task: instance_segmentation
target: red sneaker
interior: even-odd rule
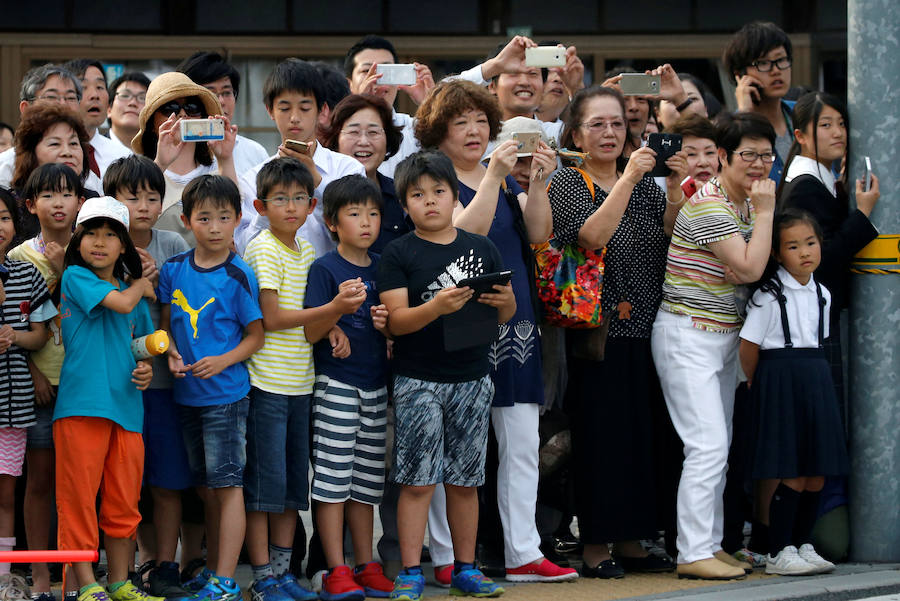
[[[322,590],[319,595],[322,600],[329,601],[364,601],[365,596],[365,592],[354,580],[353,572],[349,566],[343,565],[335,567],[328,573],[323,576],[323,585]]]
[[[515,568],[506,568],[506,580],[514,582],[558,582],[574,580],[578,578],[578,574],[576,570],[572,568],[565,568],[558,566],[545,558],[538,563],[531,563]]]
[[[434,568],[434,580],[437,585],[444,588],[450,588],[453,569],[453,564]]]
[[[394,588],[394,583],[385,577],[382,566],[378,563],[373,561],[364,565],[362,570],[354,571],[354,580],[356,584],[363,588],[367,597],[385,598],[389,597]]]

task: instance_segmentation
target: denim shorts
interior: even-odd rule
[[[35,404],[35,411],[36,423],[28,428],[27,435],[27,449],[54,449],[52,431],[53,415],[55,404],[43,405],[39,405]],[[57,387],[53,386],[55,395]]]
[[[251,386],[249,415],[247,421],[247,462],[244,477],[244,495],[246,510],[281,513],[289,509],[304,510],[309,508],[308,489],[309,443],[311,394],[291,396],[267,392]]]
[[[143,433],[145,449],[144,482],[150,486],[173,490],[182,490],[193,486],[193,479],[187,456],[178,406],[175,402],[172,389],[150,389],[143,391],[144,417]]]
[[[178,405],[179,412],[188,459],[195,486],[214,488],[242,487],[246,456],[246,430],[249,402],[249,398],[245,397],[237,401],[227,404],[197,407]]]

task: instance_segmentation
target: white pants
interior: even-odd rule
[[[504,534],[504,546],[505,564],[507,568],[515,568],[535,561],[543,556],[539,548],[540,540],[535,521],[538,476],[539,442],[538,424],[540,406],[532,403],[517,403],[511,407],[492,407],[492,424],[498,441],[499,457],[497,491],[498,507]],[[429,510],[429,549],[434,565],[445,565],[453,562],[452,544],[446,516],[446,498],[442,487],[437,486]]]
[[[690,317],[660,310],[654,323],[651,338],[652,353],[669,413],[684,446],[684,464],[677,495],[678,563],[689,563],[710,557],[721,548],[724,525],[723,496],[730,440],[736,382],[738,333],[720,333],[694,328]]]

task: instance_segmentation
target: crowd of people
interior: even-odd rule
[[[830,571],[845,552],[846,526],[831,518],[846,501],[847,451],[839,316],[848,303],[849,261],[878,233],[869,218],[879,196],[878,179],[849,181],[847,113],[839,97],[791,87],[791,39],[774,24],[757,22],[740,29],[723,51],[724,68],[734,78],[737,111],[729,113],[701,80],[665,64],[645,73],[659,81],[658,95],[622,94],[626,67],[589,86],[576,48],[559,45],[565,64],[547,69],[529,65],[525,54],[536,42],[518,35],[473,68],[435,83],[428,65],[414,62],[415,84],[383,85],[377,65],[399,61],[389,40],[367,35],[347,52],[343,71],[291,57],[278,63],[264,82],[261,99],[282,140],[275,150],[240,135],[234,112],[241,81],[238,71],[217,53],[198,52],[152,80],[134,71],[107,82],[102,63],[87,58],[34,67],[21,83],[18,127],[0,126],[0,277],[2,281],[0,475],[0,549],[79,549],[106,549],[106,586],[92,562],[74,562],[64,595],[78,601],[236,601],[248,587],[254,601],[421,599],[429,561],[434,582],[454,594],[493,598],[505,592],[499,583],[621,578],[632,572],[675,572],[679,578],[738,580],[759,567],[771,574],[804,575]],[[580,260],[562,295],[593,318],[560,326],[536,277],[538,256],[549,247]],[[32,563],[30,586],[0,563],[0,587],[6,600],[54,601],[48,564]],[[209,142],[181,139],[185,119],[220,119],[224,134]],[[15,485],[24,468],[24,540],[16,539]],[[157,355],[135,352],[156,329],[165,333],[168,349]],[[664,160],[647,140],[658,131],[681,146]],[[414,116],[393,109],[399,91],[419,106]],[[242,553],[253,571],[250,583],[234,580]],[[311,511],[314,531],[307,536],[299,512]],[[377,506],[383,536],[373,542]]]

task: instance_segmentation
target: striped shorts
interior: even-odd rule
[[[25,456],[27,435],[27,428],[3,427],[0,430],[0,474],[4,474],[14,476],[21,476]]]
[[[332,503],[344,502],[348,499],[373,506],[380,503],[384,486],[387,391],[386,387],[371,391],[365,391],[322,375],[317,375],[313,395],[313,478],[311,496],[316,501]]]

